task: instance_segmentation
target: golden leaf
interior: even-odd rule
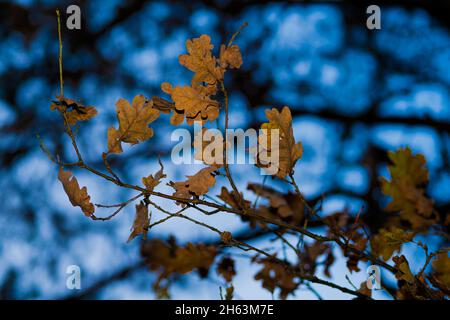
[[[243,62],[239,47],[237,45],[233,45],[229,47],[222,45],[220,49],[220,63],[221,67],[225,69],[226,68],[228,67],[233,68],[240,68]]]
[[[87,192],[87,187],[80,188],[77,180],[70,171],[64,171],[61,166],[59,170],[58,178],[61,182],[66,193],[70,201],[73,206],[79,206],[82,210],[85,215],[89,217],[93,215],[95,209],[94,205],[90,201],[90,197]]]
[[[217,59],[212,55],[211,51],[214,47],[211,43],[210,37],[206,35],[202,35],[198,38],[186,41],[186,46],[188,53],[179,56],[179,63],[195,73],[195,74],[192,80],[192,85],[195,86],[199,83],[204,82],[213,86],[219,80],[223,79],[223,71],[217,64]]]
[[[97,111],[95,107],[91,106],[84,106],[74,100],[68,98],[62,97],[57,97],[58,101],[52,101],[52,105],[50,107],[51,110],[58,110],[62,113],[65,113],[68,125],[73,126],[79,121],[85,121],[89,120],[97,115]]]
[[[181,182],[169,183],[176,191],[172,195],[184,199],[190,199],[196,196],[200,196],[206,194],[210,188],[214,186],[216,180],[213,174],[218,168],[214,166],[210,166],[202,169],[193,176],[187,176],[188,180]]]
[[[293,173],[293,169],[297,160],[301,158],[303,150],[301,142],[295,143],[292,126],[292,117],[289,108],[285,106],[281,113],[275,108],[266,110],[266,115],[269,122],[262,125],[261,128],[268,131],[259,136],[259,142],[265,141],[268,143],[263,143],[262,145],[266,144],[268,152],[274,152],[271,149],[271,142],[272,130],[277,129],[279,130],[279,158],[278,163],[274,163],[278,168],[276,176],[280,178],[284,178]],[[265,167],[268,164],[263,164],[259,166]]]
[[[141,203],[136,205],[136,209],[135,218],[133,223],[132,232],[131,232],[127,241],[128,242],[135,238],[137,236],[141,234],[143,235],[143,239],[146,239],[147,231],[150,222],[148,208],[145,204]]]
[[[448,255],[448,252],[443,252],[438,254],[436,259],[432,262],[433,270],[433,274],[437,279],[440,283],[444,284],[447,288],[450,288],[450,259]]]
[[[203,122],[208,121],[214,121],[219,115],[219,109],[220,107],[218,102],[210,98],[212,93],[211,88],[200,86],[196,87],[186,86],[178,86],[174,88],[168,83],[164,82],[161,86],[161,89],[165,92],[171,95],[171,97],[175,104],[175,109],[171,120],[171,124],[178,125],[182,123],[185,117],[187,123],[190,125],[197,121]]]
[[[113,127],[108,129],[108,153],[121,153],[122,151],[121,142],[136,144],[147,140],[153,136],[153,130],[147,126],[159,117],[160,112],[152,107],[152,101],[147,101],[145,97],[141,95],[136,95],[133,100],[132,105],[125,99],[119,99],[116,104],[117,116],[119,123],[119,128],[118,130]]]
[[[401,247],[403,243],[410,242],[414,238],[414,234],[405,231],[396,227],[394,227],[389,230],[384,229],[380,229],[378,234],[374,235],[371,239],[371,247],[373,252],[377,257],[380,256],[386,261],[389,260],[392,255],[395,251],[400,251]]]
[[[400,149],[395,152],[389,152],[388,155],[393,164],[388,167],[391,177],[390,181],[384,178],[381,179],[382,192],[393,199],[386,208],[387,211],[394,212],[400,212],[400,217],[411,224],[413,230],[419,231],[424,230],[438,221],[438,217],[433,208],[433,201],[425,196],[424,190],[421,186],[428,182],[428,171],[425,166],[426,162],[424,156],[419,154],[414,156],[409,148]]]
[[[154,188],[160,183],[162,179],[166,177],[166,174],[163,173],[164,168],[160,160],[159,162],[161,169],[154,175],[156,176],[151,175],[142,178],[142,181],[148,191],[153,191]]]

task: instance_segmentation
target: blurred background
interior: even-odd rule
[[[159,86],[164,80],[176,84],[188,84],[192,73],[178,64],[178,55],[184,53],[186,39],[209,34],[216,49],[232,35],[245,20],[250,24],[236,40],[243,53],[244,63],[240,70],[227,72],[227,86],[230,93],[231,127],[239,128],[258,127],[268,107],[288,105],[294,113],[294,136],[303,142],[304,154],[296,169],[296,178],[307,198],[312,200],[327,194],[323,207],[325,214],[345,209],[355,215],[364,205],[365,221],[370,224],[379,222],[386,201],[379,192],[377,176],[387,176],[387,151],[406,145],[426,156],[431,182],[427,191],[436,201],[437,209],[447,212],[450,204],[450,96],[450,66],[449,3],[445,1],[378,2],[381,8],[381,30],[367,30],[366,25],[368,3],[363,1],[303,2],[213,1],[73,1],[17,0],[0,2],[0,189],[0,299],[56,299],[73,297],[99,299],[154,299],[151,284],[156,276],[147,272],[140,259],[138,239],[126,244],[134,213],[134,206],[128,207],[110,222],[91,221],[70,204],[57,178],[58,169],[39,148],[38,134],[51,151],[68,161],[76,159],[58,114],[49,110],[50,102],[59,92],[57,27],[55,9],[61,8],[64,27],[67,5],[76,4],[81,8],[82,30],[63,29],[65,95],[98,108],[99,116],[78,128],[78,142],[87,162],[103,170],[101,153],[106,150],[106,130],[111,125],[116,125],[115,102],[120,98],[132,99],[135,94],[162,95]],[[134,183],[158,169],[156,154],[160,154],[169,180],[184,180],[184,175],[198,171],[196,166],[174,166],[170,160],[171,148],[169,118],[164,115],[154,126],[156,135],[146,144],[126,148],[123,155],[112,157],[112,165],[124,180]],[[171,289],[173,299],[218,299],[220,280],[212,269],[208,278],[200,281],[196,274],[180,278]],[[238,276],[234,280],[236,299],[272,299],[271,294],[252,278],[259,268],[243,258],[237,261]],[[167,238],[171,233],[181,241],[217,241],[216,235],[183,221],[171,220],[151,230],[149,237]],[[95,203],[114,204],[134,196],[82,171],[74,171],[82,187],[86,185]],[[331,270],[333,281],[348,287],[346,275],[357,285],[366,279],[365,267],[358,273],[349,273],[340,254],[336,251],[338,258]],[[217,215],[208,220],[211,224],[238,234],[247,234],[246,226],[236,217]],[[240,189],[244,190],[248,181],[261,182],[263,177],[251,166],[231,166]],[[66,267],[74,264],[81,267],[81,290],[67,290],[66,285]],[[420,267],[424,254],[415,247],[406,245],[403,251],[411,259],[413,271]],[[347,299],[351,297],[333,289],[312,285],[326,299]],[[251,243],[261,247],[276,246],[270,237],[255,237]],[[316,299],[312,292],[303,289],[296,291],[295,299]],[[421,237],[432,248],[438,246],[440,239]],[[386,285],[396,285],[393,279],[383,274]],[[174,204],[159,201],[165,208],[176,210]],[[390,298],[382,292],[376,292],[375,298]],[[169,186],[160,186],[162,192],[172,192]],[[111,213],[104,209],[96,209],[99,215]]]

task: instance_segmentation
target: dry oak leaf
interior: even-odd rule
[[[86,216],[90,217],[94,214],[95,209],[94,205],[90,202],[90,197],[87,192],[87,187],[80,188],[77,179],[73,176],[71,172],[65,171],[60,167],[58,175],[58,179],[60,180],[67,195],[70,201],[73,206],[79,206],[83,212]]]
[[[295,282],[295,275],[291,272],[284,266],[276,262],[271,259],[270,258],[257,260],[256,262],[264,266],[254,277],[255,280],[262,280],[262,286],[270,292],[273,293],[276,288],[281,289],[279,294],[281,299],[286,299],[287,296],[295,291],[299,284]]]
[[[199,87],[183,86],[178,86],[174,87],[165,81],[161,86],[162,91],[168,94],[170,94],[172,99],[175,104],[175,109],[171,119],[171,125],[178,125],[182,123],[185,117],[187,124],[191,125],[196,121],[202,122],[209,121],[213,121],[218,118],[220,106],[218,102],[210,98],[211,95],[215,93],[215,89],[211,87],[197,86]]]
[[[206,35],[202,35],[198,38],[190,39],[186,41],[186,46],[188,53],[179,56],[179,63],[195,73],[192,79],[192,85],[195,86],[199,83],[204,82],[210,85],[215,85],[217,81],[223,79],[223,71],[217,64],[217,59],[213,56],[211,51],[214,47],[211,43],[210,37]]]
[[[330,253],[331,247],[327,244],[320,242],[316,241],[310,245],[304,244],[304,249],[300,252],[299,261],[299,265],[302,271],[302,273],[314,275],[319,262],[318,259],[322,255]]]
[[[235,261],[229,257],[223,257],[217,265],[217,273],[221,275],[227,282],[231,282],[233,277],[236,275],[235,265]]]
[[[205,276],[209,268],[215,259],[216,253],[215,247],[211,245],[189,243],[184,247],[178,246],[172,238],[168,242],[157,239],[153,239],[144,243],[141,249],[141,254],[152,271],[161,271],[164,277],[167,277],[174,273],[185,274],[194,270],[194,269],[198,269],[201,275]]]
[[[251,204],[251,202],[242,198],[244,197],[242,193],[240,193],[241,197],[239,198],[234,190],[230,192],[224,187],[223,188],[222,186],[220,195],[217,196],[232,208],[236,209],[240,209],[239,199],[243,199],[243,201],[242,200],[244,208],[245,209],[249,209]]]
[[[414,234],[410,232],[406,232],[400,228],[394,227],[388,230],[384,229],[380,229],[378,233],[371,238],[371,245],[372,251],[377,257],[381,256],[384,261],[388,261],[395,251],[400,251],[402,244],[409,242],[414,238]]]
[[[397,299],[406,299],[410,300],[413,299],[417,300],[418,299],[422,300],[429,299],[434,300],[439,299],[443,299],[444,294],[442,291],[436,290],[430,287],[423,277],[414,276],[410,269],[409,264],[404,255],[399,256],[394,256],[392,259],[395,264],[395,266],[399,271],[395,273],[398,282]]]
[[[152,175],[147,176],[149,177],[144,177],[143,176],[142,181],[144,185],[148,191],[152,192],[154,189],[161,181],[163,179],[167,176],[163,173],[164,168],[160,160],[159,163],[161,168],[154,176]]]
[[[159,239],[153,239],[142,243],[141,250],[141,254],[150,270],[160,272],[153,286],[154,289],[159,295],[167,297],[170,283],[171,283],[170,278],[179,274],[185,274],[197,270],[201,277],[207,277],[210,266],[214,263],[216,255],[216,250],[214,246],[210,245],[189,243],[184,247],[178,246],[174,238],[170,237],[168,241],[164,241]],[[162,281],[166,279],[169,279],[165,284]]]
[[[450,288],[450,259],[448,255],[448,252],[442,252],[437,255],[436,259],[432,262],[433,270],[433,275],[439,282],[443,284],[448,288]]]
[[[169,185],[173,187],[176,190],[173,194],[173,196],[185,199],[190,199],[196,196],[198,197],[207,193],[211,187],[213,187],[216,181],[213,173],[219,169],[215,166],[211,166],[202,169],[194,175],[190,176],[187,176],[188,180],[181,182],[171,182]]]
[[[415,283],[415,278],[410,269],[409,264],[407,260],[404,255],[400,255],[402,256],[394,256],[392,259],[395,264],[395,265],[400,272],[397,272],[395,275],[398,281],[399,280],[403,280],[411,284]]]
[[[276,176],[280,178],[284,178],[293,173],[293,169],[296,163],[302,156],[303,150],[301,142],[296,143],[294,138],[292,124],[292,116],[289,108],[286,106],[282,109],[281,113],[275,108],[266,110],[266,116],[269,122],[262,125],[261,128],[268,130],[259,136],[258,140],[263,146],[266,145],[267,151],[270,153],[275,150],[271,150],[272,130],[277,129],[279,130],[279,144],[278,148],[279,154],[279,158],[278,163],[275,164],[278,168]],[[262,162],[262,167],[267,166],[267,163]]]
[[[85,106],[79,103],[74,100],[67,98],[58,96],[57,100],[53,100],[50,109],[53,110],[57,109],[58,110],[65,115],[68,125],[73,126],[79,121],[85,121],[89,120],[97,115],[97,111],[95,107],[91,106]]]
[[[132,228],[132,232],[131,232],[127,241],[128,242],[129,242],[137,236],[141,234],[143,235],[143,239],[146,239],[147,232],[150,221],[149,216],[148,208],[145,204],[141,203],[136,205],[136,210],[135,217]]]
[[[433,208],[433,201],[425,196],[423,185],[428,182],[429,176],[428,171],[425,166],[426,161],[423,155],[419,154],[413,156],[410,148],[400,149],[395,152],[389,152],[388,155],[393,164],[388,167],[391,177],[390,181],[381,177],[381,182],[382,192],[393,199],[387,206],[386,210],[392,212],[400,212],[400,217],[411,224],[413,230],[419,231],[424,230],[438,221],[438,217]]]
[[[208,165],[214,165],[219,168],[223,166],[224,162],[223,152],[225,145],[221,132],[217,130],[213,130],[209,129],[203,127],[201,131],[200,131],[195,135],[193,144],[194,150],[194,159],[201,161]]]
[[[248,183],[247,189],[252,191],[257,195],[268,200],[270,208],[275,209],[278,217],[284,220],[294,224],[298,224],[303,218],[303,212],[304,206],[302,202],[297,195],[289,192],[285,194],[278,191],[269,187],[260,184],[254,183]]]
[[[147,140],[153,136],[153,130],[147,126],[159,117],[160,111],[153,108],[152,101],[148,101],[143,95],[138,95],[133,98],[132,105],[125,99],[119,99],[116,104],[117,116],[119,123],[119,128],[118,130],[113,127],[108,128],[108,153],[122,153],[122,149],[121,142],[136,144]]]
[[[242,56],[238,45],[233,45],[229,47],[222,44],[221,48],[220,49],[220,54],[219,59],[221,67],[225,69],[226,68],[228,67],[233,68],[240,68],[243,62]]]
[[[296,194],[289,192],[285,194],[266,186],[259,184],[249,183],[246,189],[250,190],[260,197],[268,200],[268,206],[264,205],[259,205],[256,209],[258,215],[264,217],[275,219],[280,219],[292,225],[298,225],[304,220],[304,205],[300,198]],[[256,219],[250,218],[250,226],[253,227],[258,225],[265,227],[265,223]],[[244,221],[249,218],[244,216],[240,216]]]

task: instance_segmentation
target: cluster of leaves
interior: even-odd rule
[[[279,152],[279,160],[273,178],[287,184],[291,191],[282,192],[264,184],[248,182],[248,189],[261,199],[262,205],[245,199],[244,194],[237,189],[226,162],[205,162],[205,167],[184,181],[167,182],[175,190],[171,195],[155,191],[167,176],[162,165],[158,172],[142,177],[142,186],[130,185],[119,179],[109,164],[108,156],[123,154],[122,143],[134,145],[148,140],[155,134],[149,126],[163,114],[171,113],[170,124],[176,126],[185,121],[189,126],[195,122],[214,122],[223,112],[225,120],[225,131],[228,126],[228,98],[224,81],[226,70],[239,68],[243,62],[239,47],[233,44],[236,33],[228,44],[221,45],[218,58],[214,56],[210,36],[204,35],[186,42],[187,54],[180,55],[178,62],[193,72],[191,84],[182,86],[173,86],[167,82],[161,85],[162,91],[169,95],[172,101],[159,97],[147,98],[143,95],[135,96],[131,104],[123,98],[116,102],[118,128],[110,127],[107,133],[107,151],[102,155],[107,173],[92,168],[84,161],[78,148],[72,127],[83,121],[91,120],[97,113],[96,107],[86,106],[60,95],[51,106],[51,110],[58,110],[62,116],[78,158],[74,163],[57,162],[60,167],[58,177],[72,205],[80,207],[84,214],[93,219],[107,220],[113,217],[122,209],[132,202],[142,198],[136,206],[136,213],[129,241],[142,234],[141,254],[150,270],[158,275],[153,287],[159,297],[169,297],[169,286],[178,276],[197,271],[201,277],[206,277],[213,264],[225,283],[227,300],[233,297],[233,279],[236,274],[233,249],[244,250],[251,258],[251,262],[261,266],[254,278],[262,283],[262,287],[273,293],[277,291],[282,299],[294,294],[301,285],[310,288],[310,282],[326,285],[361,298],[370,298],[370,291],[364,282],[358,290],[343,287],[318,277],[318,266],[323,266],[325,277],[332,278],[331,267],[335,263],[334,248],[339,248],[346,259],[349,272],[360,272],[360,262],[370,262],[395,274],[399,286],[394,292],[394,299],[442,299],[450,294],[450,263],[447,249],[443,248],[436,252],[429,252],[427,246],[414,240],[417,235],[429,233],[449,224],[448,219],[443,221],[425,192],[428,175],[423,155],[413,155],[409,147],[388,153],[393,165],[389,165],[390,179],[381,178],[381,190],[390,200],[385,210],[389,217],[380,229],[369,235],[361,211],[355,219],[346,211],[322,217],[321,207],[309,205],[294,178],[294,169],[303,152],[301,141],[296,143],[293,132],[291,111],[288,107],[266,110],[267,123],[261,125],[262,132],[257,142],[264,147],[267,154]],[[219,230],[182,213],[189,207],[207,215],[223,212],[238,215],[257,233],[273,234],[280,243],[295,253],[296,260],[280,259],[274,251],[257,248],[225,231]],[[80,188],[77,179],[63,167],[80,167],[123,188],[139,191],[138,196],[116,206],[117,210],[110,217],[100,218],[95,215],[95,208],[85,187]],[[181,218],[207,228],[221,237],[219,242],[208,244],[203,243],[180,245],[172,237],[165,241],[158,239],[145,240],[148,230],[170,218]],[[404,244],[411,242],[424,249],[426,259],[420,272],[414,275],[404,255],[399,255]],[[208,201],[206,197],[217,182],[216,175],[224,175],[232,189],[224,185],[215,202]],[[173,213],[165,210],[152,201],[155,196],[171,200],[180,205],[180,211]],[[149,206],[167,215],[164,219],[152,223]],[[272,129],[278,129],[278,150],[271,150]],[[256,166],[264,168],[271,164],[258,153]],[[204,143],[196,153],[196,159],[203,160],[203,152],[209,145]],[[313,226],[325,227],[325,236],[311,232]],[[286,235],[299,237],[295,246]],[[223,141],[218,141],[224,148],[225,155],[227,147]],[[432,271],[426,271],[431,261]]]

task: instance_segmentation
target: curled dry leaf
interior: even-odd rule
[[[303,150],[301,142],[296,143],[294,138],[292,124],[292,116],[289,108],[285,106],[280,113],[276,108],[266,110],[266,116],[269,122],[264,124],[260,127],[265,131],[259,136],[258,140],[261,145],[265,147],[266,152],[269,154],[275,150],[271,150],[272,140],[272,130],[278,130],[279,136],[278,146],[279,158],[277,163],[273,164],[278,168],[276,176],[280,178],[284,178],[293,173],[293,169],[296,163],[302,156]],[[260,167],[266,167],[269,165],[262,155],[261,156],[261,149],[258,155],[258,162]]]
[[[160,184],[161,180],[165,178],[166,176],[167,175],[163,173],[164,167],[160,160],[159,162],[161,169],[154,175],[156,176],[151,175],[142,178],[142,181],[144,185],[148,191],[152,192],[156,186]]]
[[[89,120],[97,115],[97,111],[95,107],[91,106],[85,106],[80,103],[68,98],[58,96],[57,100],[53,100],[50,109],[53,110],[58,110],[62,113],[64,113],[67,120],[68,125],[73,126],[79,121],[85,121]]]
[[[194,175],[190,176],[187,176],[188,180],[181,182],[171,182],[169,185],[173,187],[176,191],[172,195],[184,199],[190,199],[197,196],[197,197],[206,194],[211,187],[213,187],[216,181],[213,173],[219,168],[212,166],[202,169]]]
[[[93,215],[95,209],[94,205],[90,201],[90,197],[87,192],[87,187],[80,188],[77,180],[70,171],[64,171],[61,166],[59,170],[58,178],[61,182],[66,193],[70,201],[73,206],[79,206],[82,210],[85,215],[89,217]]]
[[[136,210],[135,217],[132,228],[132,232],[131,232],[127,241],[128,242],[129,242],[137,236],[141,234],[143,235],[143,239],[146,239],[147,232],[150,221],[149,215],[148,208],[144,203],[141,203],[136,205]]]
[[[223,44],[220,49],[220,59],[219,57],[221,67],[225,69],[226,68],[230,67],[231,68],[240,68],[243,62],[242,56],[240,51],[239,46],[235,45],[229,46],[231,47],[226,46]]]
[[[170,94],[175,105],[175,109],[171,119],[171,125],[178,125],[182,123],[185,117],[187,123],[190,125],[197,121],[201,122],[210,121],[214,121],[219,115],[219,111],[220,107],[219,103],[211,98],[211,95],[215,94],[215,87],[209,87],[199,86],[195,87],[187,86],[179,86],[173,87],[168,83],[166,82],[161,85],[161,88],[165,93]]]
[[[153,130],[147,126],[159,117],[160,112],[152,107],[152,101],[147,101],[143,95],[138,95],[133,98],[132,106],[126,99],[119,99],[116,104],[117,116],[119,123],[119,130],[111,126],[108,130],[108,153],[122,153],[122,149],[121,142],[136,144],[147,140],[153,136]]]
[[[410,223],[413,230],[418,231],[424,230],[438,221],[438,217],[433,208],[433,201],[426,196],[422,187],[428,180],[429,176],[428,171],[425,166],[426,161],[423,155],[419,154],[413,156],[410,148],[400,149],[395,152],[389,152],[388,155],[393,164],[388,167],[391,177],[390,181],[381,177],[381,182],[382,192],[393,199],[386,208],[387,211],[394,212],[400,212],[401,219]]]

